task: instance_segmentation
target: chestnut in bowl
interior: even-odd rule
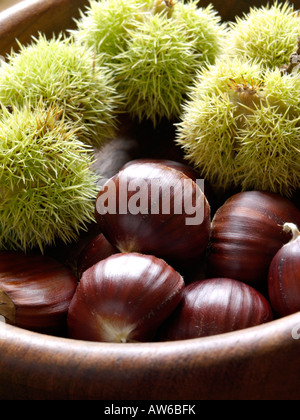
[[[85,271],[92,266],[98,262],[110,256],[119,252],[113,245],[111,245],[103,234],[104,233],[99,233],[82,249],[77,259],[77,271],[79,279]]]
[[[203,176],[192,166],[182,162],[169,159],[156,159],[152,158],[152,159],[141,158],[137,159],[130,160],[122,167],[125,168],[131,164],[142,163],[158,163],[180,171],[190,178],[195,182],[200,179],[203,181],[199,185],[206,197],[211,208],[216,209],[219,201],[215,192],[213,188],[209,182],[203,178]]]
[[[283,229],[287,232],[292,232],[292,239],[287,243],[281,247],[272,260],[269,268],[268,279],[268,289],[270,302],[276,315],[280,317],[283,317],[300,311],[300,233],[297,226],[293,224],[288,223],[283,226]]]
[[[244,329],[272,321],[273,317],[271,306],[264,296],[263,296],[253,288],[241,282],[232,279],[224,278],[215,278],[196,281],[185,287],[180,303],[172,314],[163,324],[159,329],[158,338],[163,341],[174,340],[180,340],[211,336]]]
[[[67,320],[67,316],[70,303],[77,287],[77,279],[72,271],[56,260],[45,256],[32,254],[25,254],[21,252],[9,252],[2,251],[0,254],[0,314],[8,324],[14,325],[29,330],[47,334],[56,334],[54,335],[66,334]]]
[[[185,266],[200,261],[205,254],[210,235],[210,206],[200,187],[190,178],[180,171],[156,162],[138,162],[125,166],[114,176],[107,181],[99,192],[96,202],[96,218],[101,230],[108,240],[112,244],[122,252],[138,252],[153,255],[166,260],[170,264],[176,267]]]
[[[69,336],[73,338],[92,341],[125,343],[140,341],[151,341],[158,327],[173,311],[179,303],[184,286],[184,281],[181,275],[164,261],[153,256],[134,253],[119,253],[100,261],[84,272],[70,305],[68,316]]]
[[[228,277],[245,282],[262,291],[266,290],[269,266],[277,251],[291,239],[291,233],[283,231],[283,224],[288,223],[300,224],[300,211],[291,200],[274,193],[259,191],[244,191],[232,196],[218,209],[212,221],[211,238],[208,256],[208,277]]]

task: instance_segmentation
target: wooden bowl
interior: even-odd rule
[[[258,327],[207,338],[164,343],[122,344],[94,343],[54,337],[34,333],[0,323],[0,399],[88,399],[111,400],[190,400],[299,399],[300,392],[300,312]],[[0,14],[0,54],[5,55],[12,47],[16,48],[15,37],[23,43],[29,42],[31,36],[41,31],[49,35],[74,26],[73,17],[78,16],[78,8],[84,8],[88,1],[81,0],[27,0]],[[213,3],[224,19],[230,19],[248,9],[250,5],[267,4],[267,1],[217,0]],[[210,3],[202,0],[201,4]]]

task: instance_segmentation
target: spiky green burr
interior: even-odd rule
[[[2,108],[0,115],[0,250],[18,250],[27,251],[38,247],[42,252],[47,245],[53,245],[58,239],[67,243],[76,238],[80,230],[85,228],[87,224],[94,220],[94,201],[96,197],[96,175],[90,170],[91,160],[91,147],[78,140],[76,131],[72,125],[65,121],[61,111],[51,107],[45,110],[42,106],[33,110],[31,106],[25,106],[21,110],[14,108],[10,111]]]
[[[65,120],[74,123],[80,127],[78,134],[83,141],[94,146],[100,146],[104,140],[113,136],[117,125],[116,116],[120,103],[120,98],[115,89],[107,69],[96,63],[94,52],[80,45],[70,37],[61,36],[47,40],[45,36],[41,35],[28,46],[20,45],[20,51],[11,53],[6,64],[2,65],[0,71],[0,102],[6,106],[15,106],[21,108],[26,102],[30,102],[33,107],[37,106],[41,98],[47,107],[54,104],[64,110]]]
[[[150,119],[155,124],[164,117],[171,119],[178,116],[183,98],[188,86],[192,83],[193,77],[199,67],[197,61],[193,44],[188,42],[185,34],[179,25],[175,26],[173,21],[160,15],[153,15],[133,32],[126,51],[118,56],[119,63],[115,68],[116,78],[118,82],[118,89],[124,96],[126,103],[126,110],[139,121]]]
[[[144,15],[148,9],[149,0],[91,0],[85,11],[81,11],[80,19],[76,20],[77,28],[71,32],[77,41],[92,48],[96,51],[97,55],[101,55],[101,60],[109,63],[115,60],[116,55],[125,48],[129,35],[128,30],[133,28],[137,20],[142,20]]]
[[[135,27],[128,31],[129,36],[126,47],[118,56],[114,69],[118,83],[118,90],[123,94],[126,104],[126,110],[134,117],[141,121],[145,119],[150,120],[155,124],[165,117],[170,120],[178,118],[183,100],[189,87],[192,83],[198,70],[209,63],[213,63],[221,50],[225,29],[220,23],[220,19],[212,8],[200,9],[194,1],[185,4],[179,1],[175,3],[160,1],[158,10],[152,7],[152,12],[145,15],[144,19],[136,23]],[[159,2],[155,0],[154,5]]]
[[[278,70],[264,70],[257,64],[237,60],[223,59],[200,74],[184,106],[184,110],[177,128],[176,142],[182,146],[187,159],[199,169],[208,180],[218,188],[226,189],[236,187],[245,190],[254,189],[272,191],[288,196],[300,185],[300,107],[297,98],[300,90],[300,74],[289,75],[283,74]]]
[[[231,22],[228,40],[228,48],[225,54],[248,60],[255,60],[260,62],[265,68],[274,69],[289,63],[289,56],[295,51],[297,44],[297,38],[300,34],[300,17],[291,3],[275,1],[272,5],[268,4],[259,8],[252,7],[249,13],[245,14],[241,17],[237,17],[235,22]]]
[[[202,2],[192,0],[186,1],[180,1],[174,2],[172,17],[175,26],[176,25],[182,26],[189,40],[194,43],[195,52],[199,54],[201,66],[214,63],[216,59],[224,49],[224,39],[227,35],[227,24],[222,24],[220,16],[210,3],[207,7],[200,7]]]

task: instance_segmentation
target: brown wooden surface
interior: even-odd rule
[[[300,399],[300,340],[293,339],[291,333],[295,326],[300,326],[300,312],[298,314],[257,327],[246,330],[203,339],[187,340],[170,343],[122,344],[93,343],[54,338],[32,333],[5,325],[0,325],[0,398],[5,399],[61,399],[138,400],[169,399],[173,400],[190,399],[194,400],[229,399]]]
[[[14,40],[18,39],[23,44],[30,42],[32,35],[36,36],[39,30],[49,36],[59,33],[63,29],[68,29],[74,26],[73,17],[79,17],[79,9],[84,10],[86,5],[88,4],[88,0],[26,0],[7,9],[0,14],[0,54],[4,56],[11,51],[11,48],[17,49],[17,44]]]
[[[209,338],[170,343],[120,344],[91,343],[47,336],[33,333],[0,323],[0,399],[98,399],[107,400],[170,399],[174,400],[191,399],[195,400],[226,399],[300,399],[300,340],[292,339],[292,330],[300,326],[300,313],[297,314],[257,327],[242,331]],[[48,33],[72,26],[72,18],[86,2],[77,0],[29,0],[17,5],[0,15],[0,54],[4,55],[15,44],[13,39],[17,38],[22,42],[28,42],[30,36],[39,30]],[[237,0],[215,0],[214,4],[225,19],[252,5],[265,2],[252,2]]]

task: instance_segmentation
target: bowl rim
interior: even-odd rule
[[[0,322],[0,399],[55,399],[139,400],[158,400],[281,399],[299,398],[300,372],[299,354],[300,344],[300,311],[298,313],[258,326],[215,336],[168,342],[124,343],[100,343],[63,338],[32,332]],[[292,337],[293,328],[297,334],[297,339]]]
[[[15,338],[20,337],[20,343],[25,345],[32,341],[50,348],[58,344],[62,351],[70,349],[75,351],[80,351],[85,346],[97,354],[112,348],[116,354],[120,351],[123,357],[126,353],[130,354],[136,351],[147,350],[151,351],[156,348],[160,350],[172,353],[174,346],[177,349],[185,349],[189,344],[194,352],[199,354],[209,350],[214,347],[222,347],[225,345],[231,346],[240,343],[240,349],[244,352],[243,347],[254,340],[259,340],[261,345],[268,347],[270,342],[270,337],[275,337],[275,341],[279,338],[285,341],[300,342],[300,310],[299,312],[255,326],[244,329],[206,337],[170,341],[158,342],[121,343],[99,342],[88,341],[50,335],[31,331],[15,326],[0,322],[0,340],[6,340],[10,337]]]

